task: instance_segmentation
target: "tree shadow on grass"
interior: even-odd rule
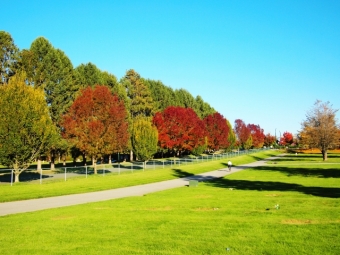
[[[186,172],[181,170],[182,169],[172,169],[174,173],[173,172],[173,176],[174,176],[178,178],[183,178],[191,176],[193,176],[193,174],[191,173]]]
[[[258,157],[254,155],[249,155],[249,156],[257,161],[266,160],[260,157]]]
[[[286,155],[276,159],[274,161],[280,162],[283,161],[302,161],[300,162],[309,161],[323,161],[323,158],[321,153],[319,154],[296,154],[298,155],[292,154],[286,154]],[[330,159],[339,158],[339,154],[328,154],[328,158]]]
[[[20,182],[28,182],[37,180],[42,179],[52,178],[53,176],[48,175],[44,175],[44,173],[41,177],[40,173],[34,172],[24,171],[26,172],[22,172],[19,177]],[[12,181],[14,182],[14,174],[12,178],[12,173],[5,173],[7,174],[0,175],[0,182],[9,183]],[[11,179],[13,178],[13,180]]]
[[[231,188],[239,190],[246,190],[269,191],[293,191],[315,196],[333,198],[340,198],[340,188],[316,187],[315,186],[309,187],[297,184],[280,182],[259,181],[239,180],[234,180],[219,178],[220,179],[215,179],[208,182],[208,186],[209,185],[221,188]]]
[[[282,172],[287,174],[287,176],[298,176],[309,177],[330,178],[340,178],[340,169],[335,169],[315,168],[307,168],[297,167],[291,168],[293,167],[288,167],[274,166],[276,167],[270,166],[259,166],[261,167],[256,167],[251,169],[251,170],[264,171],[271,171]]]
[[[210,176],[204,176],[204,177],[186,172],[179,169],[174,169],[174,176],[181,178],[187,178],[188,180],[192,180],[205,181],[208,185],[221,188],[231,188],[239,190],[246,190],[269,191],[293,191],[315,196],[333,198],[340,198],[340,188],[321,187],[313,186],[305,186],[298,184],[281,182],[261,181],[237,180],[233,180],[222,178],[217,178]],[[268,170],[262,168],[264,170]],[[324,169],[321,170],[324,171]]]

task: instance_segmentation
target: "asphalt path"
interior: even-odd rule
[[[279,158],[281,156],[271,157],[266,159],[243,165],[233,166],[231,171],[229,172],[227,167],[222,169],[187,177],[147,184],[115,189],[88,193],[61,196],[18,201],[0,203],[0,216],[37,211],[47,209],[76,205],[94,202],[109,200],[134,196],[142,196],[146,194],[179,187],[188,186],[190,180],[205,181],[218,178],[249,168],[265,165],[267,161]]]

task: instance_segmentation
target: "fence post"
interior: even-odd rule
[[[85,166],[86,174],[86,179],[87,177],[87,166]]]
[[[66,166],[65,169],[65,182],[67,177],[66,176]]]
[[[40,184],[42,184],[42,167],[40,170]]]
[[[13,184],[13,168],[11,171],[11,187]]]

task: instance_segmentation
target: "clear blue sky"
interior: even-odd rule
[[[120,79],[128,69],[134,68],[143,77],[161,81],[174,89],[183,88],[187,90],[194,96],[199,95],[232,123],[239,118],[250,124],[259,124],[265,132],[278,135],[286,131],[296,134],[307,111],[311,108],[316,100],[330,101],[334,108],[340,109],[340,0],[308,1],[293,0],[276,1],[198,0],[194,1],[174,0],[119,0],[113,1],[95,0],[23,1],[11,0],[1,12],[1,29],[10,33],[20,49],[29,48],[33,40],[40,36],[47,38],[53,46],[64,51],[75,67],[82,63],[92,62],[100,69],[108,71]]]

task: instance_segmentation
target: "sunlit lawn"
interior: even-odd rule
[[[314,162],[309,155],[298,155],[300,160],[294,160],[295,164],[291,165],[292,156],[276,161],[276,163],[254,169],[249,169],[229,175],[224,178],[204,183],[199,183],[199,187],[183,187],[150,194],[142,197],[134,197],[29,213],[0,217],[1,230],[0,235],[0,254],[340,254],[340,183],[339,178],[340,164],[333,164]],[[184,173],[192,170],[182,168]],[[299,167],[298,162],[304,163]],[[340,160],[335,158],[334,163]],[[25,185],[30,187],[35,185]]]

